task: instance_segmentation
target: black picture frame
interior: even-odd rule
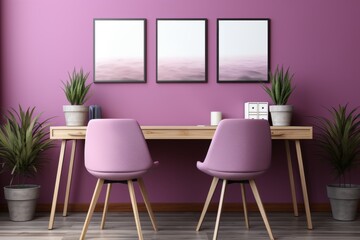
[[[156,83],[205,83],[208,81],[207,50],[207,19],[203,18],[184,18],[180,19],[166,18],[160,18],[156,20]]]
[[[264,83],[269,82],[268,74],[270,69],[270,19],[266,18],[260,18],[256,19],[250,18],[240,18],[236,19],[224,18],[217,18],[217,83],[235,83],[239,82],[244,83]]]
[[[146,19],[134,18],[96,18],[93,23],[94,43],[94,83],[146,83],[147,79],[147,72],[146,66],[147,62],[146,53],[146,43],[147,39],[146,32]]]

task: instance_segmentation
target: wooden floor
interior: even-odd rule
[[[304,213],[298,217],[293,217],[291,213],[268,213],[269,220],[276,239],[293,240],[300,239],[311,240],[315,239],[328,240],[350,240],[360,239],[360,221],[346,222],[335,221],[331,217],[330,213],[313,213],[313,218],[314,230],[307,230]],[[54,230],[47,230],[49,215],[48,213],[39,213],[33,221],[25,222],[12,222],[8,220],[7,213],[0,213],[0,240],[40,240],[44,239],[55,240],[71,240],[79,238],[85,217],[85,213],[70,213],[68,217],[62,217],[60,213],[56,214]],[[203,240],[212,239],[213,229],[215,222],[215,213],[208,213],[206,217],[201,231],[196,233],[195,229],[200,213],[155,213],[159,228],[159,232],[153,232],[150,221],[146,213],[141,212],[140,216],[145,239],[178,240],[184,239],[191,240]],[[89,228],[86,239],[137,239],[137,235],[133,215],[129,213],[110,212],[104,230],[99,230],[100,220],[100,213],[95,213]],[[220,240],[235,239],[269,239],[260,215],[256,212],[250,212],[250,222],[251,226],[250,230],[245,229],[242,213],[234,213],[224,212],[222,216],[218,239]]]

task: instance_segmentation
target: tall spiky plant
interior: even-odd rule
[[[67,99],[71,105],[83,105],[88,99],[87,95],[92,84],[86,85],[86,81],[89,75],[89,72],[85,74],[84,73],[82,68],[78,73],[75,68],[72,73],[72,74],[68,73],[69,77],[69,81],[65,82],[66,83],[63,82],[64,87],[63,90],[65,94]]]
[[[322,157],[330,163],[334,170],[339,181],[339,186],[346,186],[346,184],[351,182],[350,170],[360,163],[360,113],[358,113],[358,107],[348,112],[347,105],[343,106],[339,105],[337,108],[333,107],[331,109],[327,109],[331,115],[331,118],[321,117],[316,117],[317,121],[316,127],[317,131],[316,136],[317,143],[321,151],[320,153]]]
[[[2,162],[3,171],[10,171],[11,175],[10,185],[12,185],[13,181],[16,176],[29,177],[36,175],[45,157],[42,153],[49,148],[53,147],[52,140],[50,140],[48,136],[49,134],[47,130],[49,118],[43,121],[38,120],[42,114],[34,115],[35,107],[31,108],[28,108],[25,112],[20,105],[18,113],[15,109],[8,111],[8,114],[4,116],[5,119],[0,128],[0,158]]]
[[[289,73],[289,68],[287,69],[285,73],[284,74],[284,70],[283,65],[280,70],[278,66],[277,67],[274,73],[269,72],[269,77],[271,84],[271,88],[265,85],[263,85],[265,91],[268,93],[272,100],[275,105],[286,105],[287,102],[290,96],[294,89],[292,86],[292,80],[294,75]]]

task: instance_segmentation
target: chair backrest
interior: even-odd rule
[[[271,133],[269,123],[265,120],[243,119],[224,119],[219,123],[205,159],[204,164],[208,169],[217,171],[230,172],[253,172],[264,171],[269,168],[271,161]]]
[[[102,172],[132,172],[146,170],[152,166],[152,160],[143,134],[139,125],[136,120],[130,119],[94,119],[89,122],[87,129],[85,143],[85,166],[88,170]]]

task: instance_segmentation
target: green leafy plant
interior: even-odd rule
[[[347,186],[346,183],[351,182],[350,170],[360,163],[360,113],[357,112],[358,108],[353,109],[350,111],[347,110],[347,105],[343,106],[339,105],[337,108],[333,107],[330,109],[326,109],[331,113],[331,118],[321,117],[314,117],[318,120],[316,126],[317,133],[316,134],[317,144],[320,148],[320,156],[329,162],[333,168],[339,181],[339,186]]]
[[[88,99],[87,95],[92,84],[86,85],[86,81],[89,75],[89,72],[85,74],[84,73],[82,68],[78,73],[75,68],[72,73],[72,74],[68,73],[69,77],[69,81],[65,83],[63,82],[64,87],[63,90],[65,94],[67,99],[71,105],[83,105]]]
[[[294,89],[292,86],[292,80],[294,75],[289,73],[289,68],[284,72],[283,66],[279,69],[278,65],[274,73],[270,72],[269,73],[269,77],[271,84],[271,88],[265,85],[263,85],[265,91],[268,93],[272,100],[275,105],[286,105],[287,102],[290,96]]]
[[[48,138],[49,133],[47,130],[49,118],[43,121],[38,120],[42,114],[34,115],[35,108],[28,108],[25,112],[20,105],[18,113],[15,109],[8,111],[8,115],[4,115],[4,122],[0,128],[0,156],[2,168],[3,171],[9,171],[12,177],[11,178],[10,185],[12,185],[15,176],[22,177],[31,177],[37,174],[39,168],[46,158],[43,153],[46,150],[53,147],[52,140]]]

